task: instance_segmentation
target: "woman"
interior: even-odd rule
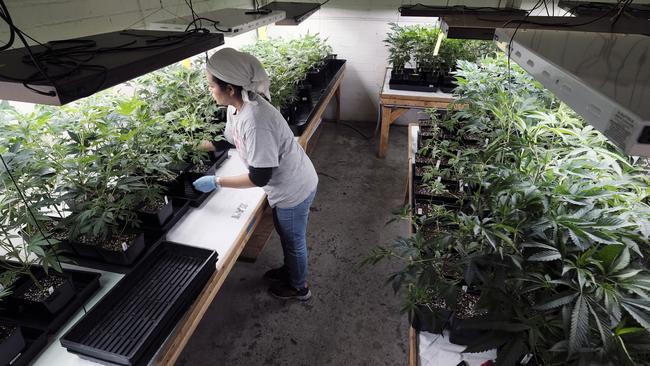
[[[282,114],[263,97],[269,98],[269,78],[262,65],[254,56],[229,48],[224,48],[212,55],[207,62],[207,75],[210,93],[218,104],[228,106],[227,121],[224,133],[226,140],[235,147],[248,168],[248,174],[233,176],[203,176],[193,183],[197,190],[208,192],[222,187],[237,188],[263,187],[273,211],[275,228],[280,237],[284,254],[284,266],[267,271],[263,277],[273,282],[268,291],[277,298],[286,299],[308,300],[311,296],[307,281],[307,256],[306,233],[309,211],[315,195],[318,182],[317,174],[308,156],[294,138],[293,134]]]

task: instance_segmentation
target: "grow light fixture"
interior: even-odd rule
[[[575,15],[599,15],[613,11],[620,5],[616,3],[595,2],[577,1],[567,1],[561,0],[557,3],[559,7]],[[646,19],[650,18],[650,4],[640,4],[630,3],[625,6],[624,12],[629,15],[641,17]]]
[[[437,6],[418,4],[412,5],[404,5],[399,8],[400,15],[403,16],[426,17],[438,17],[446,15],[463,14],[475,14],[505,16],[525,16],[528,11],[510,7],[499,8],[495,7],[470,7],[462,5],[452,6]]]
[[[183,33],[139,30],[125,30],[66,40],[49,42],[43,46],[33,46],[29,48],[46,72],[47,78],[37,69],[25,48],[17,48],[0,52],[0,99],[51,105],[62,105],[91,95],[99,91],[127,81],[223,44],[223,35],[198,32]]]
[[[276,11],[284,11],[286,14],[286,18],[275,23],[277,25],[298,25],[314,13],[320,9],[321,5],[320,3],[292,2],[277,2],[273,1],[260,9]]]
[[[513,40],[514,29],[497,29],[495,33],[495,41],[502,50],[509,52],[512,59],[586,120],[590,124],[602,132],[614,143],[631,155],[650,156],[650,72],[650,36],[639,35],[547,30],[518,30]]]
[[[180,17],[161,21],[151,22],[147,24],[147,29],[182,32],[195,27],[195,26],[206,29],[212,33],[221,33],[229,37],[235,36],[282,20],[287,16],[283,10],[263,11],[257,11],[249,9],[226,8],[199,14],[195,22],[191,16]]]
[[[495,29],[500,28],[541,29],[591,32],[637,34],[646,34],[650,32],[650,21],[640,18],[632,18],[614,22],[611,17],[595,16],[565,17],[539,16],[527,16],[466,14],[454,14],[441,16],[441,30],[451,38],[490,40],[494,38]]]

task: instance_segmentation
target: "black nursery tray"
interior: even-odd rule
[[[143,365],[147,363],[184,313],[198,295],[215,270],[218,253],[209,250],[187,246],[171,242],[162,242],[145,258],[147,265],[139,266],[126,276],[70,330],[61,339],[62,346],[83,358],[122,365]]]
[[[204,174],[186,172],[181,175],[175,180],[173,184],[168,187],[167,195],[173,198],[180,198],[188,201],[191,207],[200,207],[206,199],[210,196],[211,192],[205,193],[199,191],[194,188],[192,183],[197,179],[204,176]]]
[[[310,84],[311,89],[310,93],[311,105],[303,103],[298,105],[290,126],[295,136],[301,136],[307,126],[307,124],[314,116],[316,112],[325,101],[324,97],[328,95],[334,87],[336,81],[344,71],[346,60],[340,59],[327,59],[324,65],[318,73],[308,74],[306,81]]]
[[[21,326],[22,333],[24,337],[26,345],[20,354],[10,365],[13,366],[24,366],[29,364],[41,351],[47,345],[48,335],[44,330],[23,326]]]
[[[75,290],[75,295],[63,309],[54,315],[44,312],[40,313],[22,312],[9,306],[0,311],[0,319],[4,321],[42,330],[48,333],[55,333],[71,316],[77,312],[99,287],[99,282],[100,274],[93,272],[65,269],[63,272],[71,277]],[[11,301],[10,297],[3,301]]]

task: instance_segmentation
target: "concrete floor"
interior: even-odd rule
[[[406,127],[391,128],[389,153],[386,159],[376,159],[377,139],[367,141],[349,127],[328,123],[323,125],[323,130],[312,158],[320,177],[319,191],[312,208],[308,233],[310,284],[313,296],[308,302],[284,302],[267,295],[267,284],[262,278],[264,271],[283,264],[279,237],[274,233],[256,263],[237,262],[180,358],[178,365],[292,365],[391,365],[405,365],[407,361],[407,319],[400,312],[401,300],[385,282],[387,275],[398,268],[394,262],[360,268],[359,264],[374,246],[389,244],[396,236],[407,234],[406,223],[384,225],[391,217],[391,211],[402,205],[407,174],[406,153],[407,138]],[[372,135],[374,125],[350,123],[367,135]]]

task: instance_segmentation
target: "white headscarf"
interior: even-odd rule
[[[270,84],[270,80],[264,68],[258,59],[250,54],[238,51],[232,48],[223,48],[216,52],[207,60],[206,67],[208,71],[217,78],[227,83],[242,87],[242,97],[245,102],[256,103],[251,101],[248,96],[248,91],[252,91],[264,95],[270,101],[270,94],[269,90]]]

